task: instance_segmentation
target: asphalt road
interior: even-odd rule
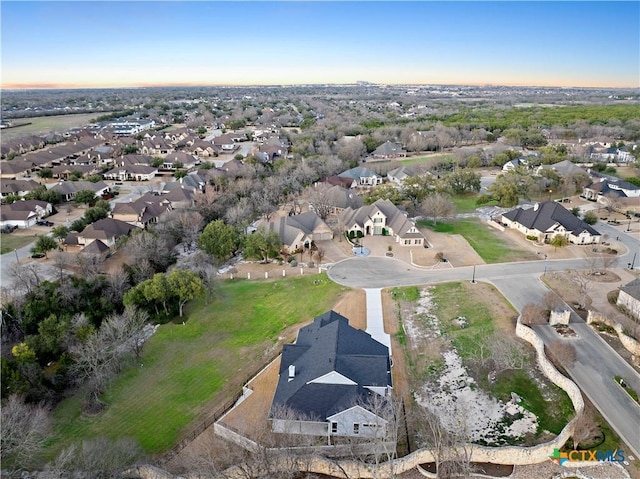
[[[548,289],[538,278],[545,271],[587,268],[587,263],[584,259],[553,260],[485,265],[437,270],[420,269],[391,258],[373,257],[358,257],[344,260],[333,265],[328,271],[329,277],[337,283],[356,288],[378,288],[426,284],[462,280],[486,281],[495,285],[515,308],[521,310],[527,303],[539,303]],[[595,333],[584,321],[574,314],[571,319],[572,327],[577,333],[577,338],[560,339],[550,326],[537,326],[536,330],[547,345],[559,341],[570,341],[576,346],[577,358],[574,366],[567,369],[571,377],[601,413],[620,437],[628,446],[633,454],[640,457],[640,408],[621,387],[615,384],[614,375],[620,375],[635,391],[640,392],[640,375]],[[639,267],[640,257],[638,253],[640,246],[637,235],[618,231],[607,225],[599,223],[596,229],[612,238],[617,237],[629,250],[619,257],[618,265],[623,267],[631,263],[635,255],[635,267]]]

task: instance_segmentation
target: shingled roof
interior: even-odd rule
[[[640,300],[640,277],[628,283],[620,288],[620,290],[626,292],[630,296],[636,299],[636,300]]]
[[[355,404],[359,398],[365,399],[370,396],[370,390],[365,387],[391,387],[391,381],[389,351],[387,347],[375,340],[367,333],[349,326],[347,318],[333,311],[329,311],[314,319],[313,323],[300,329],[296,343],[283,346],[279,381],[271,408],[285,406],[308,417],[318,418],[322,420]],[[335,375],[339,380],[325,379],[329,375]],[[289,373],[291,365],[295,371],[292,378]]]
[[[600,233],[583,221],[574,215],[559,203],[555,202],[545,202],[536,204],[533,208],[524,209],[519,207],[504,214],[503,216],[524,226],[529,229],[534,229],[543,232],[550,230],[554,225],[559,224],[576,236],[585,231],[594,236],[599,236]]]

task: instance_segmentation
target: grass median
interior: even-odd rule
[[[51,458],[67,445],[84,439],[104,436],[110,438],[131,437],[137,439],[145,452],[153,454],[165,452],[184,437],[193,423],[200,421],[239,391],[248,374],[260,367],[279,351],[278,342],[284,330],[309,320],[334,306],[341,294],[347,289],[328,280],[325,275],[311,275],[277,281],[257,281],[237,280],[220,282],[216,300],[207,305],[201,299],[189,305],[186,320],[162,325],[145,346],[140,360],[119,375],[102,399],[107,405],[106,411],[95,417],[85,417],[80,413],[81,391],[59,404],[54,412],[55,430],[46,455]]]

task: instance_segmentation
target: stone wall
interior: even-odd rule
[[[615,330],[622,345],[635,356],[640,356],[640,342],[624,333],[624,329],[622,325],[608,318],[602,314],[596,311],[589,310],[587,320],[587,324],[591,324],[595,322],[600,322],[614,329]]]

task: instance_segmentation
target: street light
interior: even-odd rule
[[[476,265],[473,265],[473,270],[471,283],[474,284],[476,284],[475,277],[475,273]]]
[[[19,259],[17,251],[17,249],[14,249],[14,252],[16,256],[16,262],[19,263]]]
[[[630,264],[630,270],[633,270],[634,268],[636,256],[637,253],[634,253],[632,260],[632,262]]]
[[[630,214],[629,217],[629,219],[628,226],[626,230],[628,232],[632,231],[630,227],[632,218]]]

